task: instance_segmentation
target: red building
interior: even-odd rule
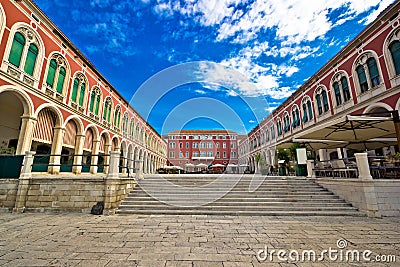
[[[225,130],[179,130],[168,133],[168,160],[172,165],[181,167],[188,172],[204,170],[206,169],[210,170],[219,171],[229,169],[235,172],[238,162],[238,134],[234,132]]]
[[[160,135],[136,111],[79,50],[41,10],[31,1],[6,1],[0,1],[0,96],[0,148],[16,154],[23,154],[29,150],[44,155],[42,159],[35,155],[42,165],[41,169],[35,171],[47,171],[51,173],[68,172],[80,173],[85,172],[107,172],[108,154],[112,151],[121,151],[121,163],[132,168],[134,160],[142,160],[144,173],[151,173],[166,162],[166,145]]]

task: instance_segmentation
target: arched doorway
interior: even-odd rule
[[[105,156],[109,154],[110,146],[109,135],[105,133],[102,133],[100,137],[99,154],[97,165],[97,172],[100,173],[106,173],[108,169],[107,168],[107,167],[103,165],[107,165],[109,161],[109,156]]]
[[[85,137],[83,149],[83,155],[84,155],[82,159],[82,172],[90,172],[92,160],[92,156],[94,148],[94,134],[92,129],[90,128],[88,128],[85,133]]]
[[[62,142],[62,136],[63,130],[61,126],[61,115],[56,112],[57,111],[50,107],[45,107],[39,111],[37,117],[37,122],[34,129],[32,139],[31,150],[36,152],[34,163],[32,170],[34,172],[47,172],[58,173],[60,169],[60,156],[49,156],[58,154],[57,155],[61,154]],[[50,162],[52,164],[49,166]]]
[[[21,126],[22,120],[21,118],[24,113],[24,108],[22,102],[13,92],[8,91],[0,93],[0,144],[1,154],[16,154],[18,145]]]

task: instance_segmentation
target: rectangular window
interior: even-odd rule
[[[220,152],[217,152],[216,156],[219,160],[220,156]]]
[[[183,148],[183,144],[184,143],[180,142],[180,148]]]
[[[226,156],[226,152],[223,152],[223,157],[225,160]]]
[[[175,158],[175,153],[171,151],[169,153],[169,157],[171,158]]]
[[[186,142],[186,148],[189,148],[189,142]]]
[[[179,152],[179,158],[183,158],[183,153],[181,152]]]
[[[226,144],[227,143],[223,142],[223,148],[226,148]]]
[[[189,152],[187,150],[185,154],[186,158],[189,158]]]

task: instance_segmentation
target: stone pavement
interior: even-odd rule
[[[400,266],[400,218],[373,219],[364,217],[277,217],[219,216],[155,216],[133,215],[97,216],[85,214],[0,214],[0,265],[9,266],[221,266],[375,266]],[[323,262],[280,260],[275,253],[271,262],[269,258],[263,262],[265,246],[268,252],[282,250],[287,251],[286,257],[291,253],[292,259],[296,256],[289,250],[297,250],[301,255],[303,250],[315,250],[318,256],[325,249],[338,249],[337,242],[342,237],[348,245],[342,249],[344,256],[347,250],[372,251],[368,258],[372,258],[379,254],[396,256],[396,263],[368,263],[364,261],[349,263],[332,260],[326,254]]]

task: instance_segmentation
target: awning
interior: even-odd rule
[[[195,165],[191,163],[188,163],[184,165],[187,167],[195,167]]]
[[[360,142],[376,138],[383,138],[396,137],[396,134],[393,119],[392,117],[388,117],[364,115],[348,115],[341,118],[321,124],[299,133],[294,136],[295,139],[306,139],[329,140],[333,140],[351,143],[354,142]]]
[[[214,157],[192,157],[192,160],[214,160]]]
[[[366,141],[348,143],[345,147],[348,149],[359,150],[372,150],[377,149],[382,147],[395,146],[397,145],[397,138],[372,138],[374,139],[364,140]]]
[[[215,164],[211,166],[212,168],[225,167],[225,165],[219,164]]]

